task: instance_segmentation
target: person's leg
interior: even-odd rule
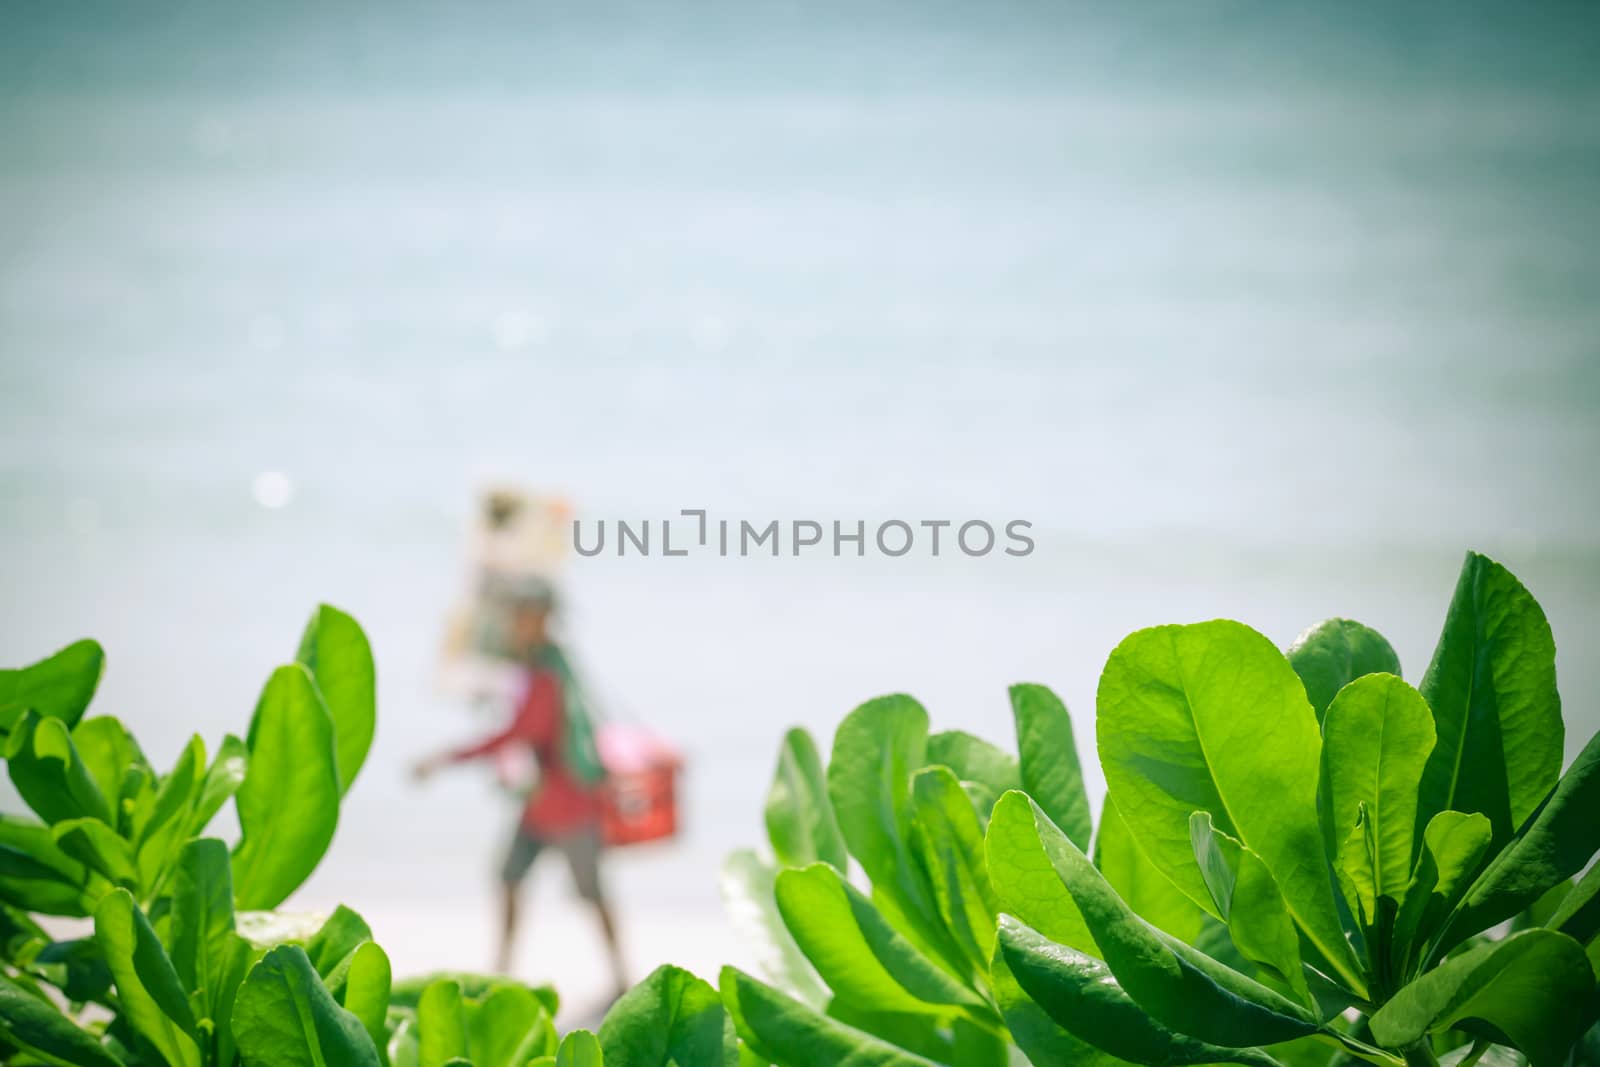
[[[505,976],[511,972],[515,937],[520,920],[520,899],[522,883],[542,847],[542,842],[528,834],[519,826],[515,833],[500,873],[501,907],[501,934],[496,963],[497,972]]]
[[[565,844],[578,895],[593,905],[606,946],[608,959],[616,992],[618,996],[628,988],[629,982],[615,919],[606,900],[601,884],[599,867],[602,844],[599,831],[595,829],[575,836]]]

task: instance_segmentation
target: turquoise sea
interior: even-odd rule
[[[1556,632],[1571,754],[1600,724],[1600,19],[1588,6],[1206,3],[1148,5],[311,5],[3,5],[0,31],[0,661],[21,663],[88,632],[110,650],[99,710],[124,716],[163,763],[192,731],[243,730],[259,686],[319,599],[342,605],[369,626],[381,667],[380,737],[328,861],[299,899],[309,908],[346,900],[371,913],[403,969],[488,959],[487,881],[511,813],[484,777],[465,773],[418,791],[405,769],[420,753],[488,726],[434,690],[433,669],[476,485],[502,475],[565,493],[586,518],[661,519],[689,507],[752,520],[1029,519],[1039,548],[1028,558],[583,559],[569,569],[567,636],[609,708],[677,738],[690,757],[681,843],[618,857],[611,874],[642,964],[667,955],[704,966],[737,947],[719,924],[714,865],[728,848],[760,839],[760,806],[782,728],[804,722],[822,734],[861,699],[895,689],[918,694],[939,724],[1007,738],[1006,683],[1027,678],[1059,688],[1091,753],[1094,686],[1105,656],[1127,631],[1154,623],[1232,615],[1285,644],[1312,621],[1348,614],[1390,634],[1413,680],[1423,672],[1466,548],[1504,560],[1542,599]],[[587,932],[551,871],[541,878],[526,970],[599,979]]]

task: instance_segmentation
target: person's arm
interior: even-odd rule
[[[423,779],[445,766],[477,759],[492,755],[513,741],[538,741],[547,728],[549,709],[558,697],[555,680],[547,671],[534,676],[513,720],[506,728],[470,745],[436,754],[421,761],[414,768],[415,777]]]

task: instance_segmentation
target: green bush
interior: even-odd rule
[[[0,673],[0,725],[10,777],[37,818],[0,816],[0,1051],[11,1064],[371,1067],[601,1067],[894,1067],[1092,1064],[1402,1067],[1597,1064],[1600,875],[1587,867],[1600,845],[1600,738],[1561,775],[1563,734],[1550,631],[1536,600],[1502,566],[1469,555],[1421,688],[1407,686],[1390,644],[1364,625],[1335,619],[1308,630],[1285,654],[1243,624],[1219,621],[1138,631],[1114,650],[1098,687],[1097,745],[1109,790],[1095,831],[1066,707],[1042,685],[1012,687],[1015,754],[958,730],[929,734],[927,713],[908,696],[871,700],[842,721],[826,766],[804,730],[786,735],[764,814],[773,860],[741,850],[724,867],[725,896],[764,954],[765,982],[728,966],[717,987],[664,965],[615,1004],[596,1033],[555,1034],[555,993],[506,980],[451,974],[392,984],[388,959],[355,911],[314,918],[273,911],[306,879],[331,843],[341,797],[358,773],[374,733],[374,674],[365,636],[350,618],[325,606],[311,619],[296,662],[273,672],[243,740],[227,736],[211,759],[197,737],[163,776],[115,718],[83,718],[102,668],[100,647],[83,641],[30,668]],[[93,936],[54,941],[38,916],[93,917]],[[242,832],[231,847],[205,830],[231,796]]]
[[[1497,1063],[1600,1063],[1594,1024],[1600,1015],[1600,867],[1573,883],[1600,848],[1600,737],[1560,775],[1564,736],[1549,627],[1537,602],[1505,568],[1475,553],[1467,558],[1432,662],[1417,689],[1405,683],[1391,645],[1369,627],[1336,618],[1306,631],[1285,654],[1249,627],[1225,620],[1137,631],[1113,651],[1097,688],[1097,744],[1109,791],[1094,835],[1067,709],[1043,686],[1012,687],[1016,755],[960,731],[929,734],[925,710],[903,695],[862,705],[839,725],[826,767],[804,730],[786,736],[765,812],[774,864],[747,850],[729,857],[723,888],[737,919],[765,945],[768,985],[728,968],[721,989],[742,1041],[779,1067],[1015,1064],[1017,1048],[1034,1064],[1277,1065],[1470,1063],[1493,1049]]]
[[[154,770],[125,726],[110,716],[83,717],[101,676],[100,646],[84,640],[26,669],[0,672],[0,727],[10,779],[36,818],[0,815],[0,1056],[6,1063],[128,1067],[257,1067],[434,1067],[448,1063],[514,1067],[544,1061],[575,1065],[599,1063],[594,1036],[578,1030],[559,1043],[551,1020],[558,1004],[553,991],[504,980],[457,974],[392,985],[388,959],[359,915],[343,906],[325,918],[274,911],[315,869],[333,838],[341,797],[355,779],[371,744],[375,723],[375,674],[367,639],[349,616],[324,605],[309,622],[296,661],[271,674],[250,723],[246,740],[225,736],[212,759],[196,736],[165,775]],[[92,936],[54,941],[37,917],[93,918]],[[205,831],[231,797],[242,833],[232,847]]]

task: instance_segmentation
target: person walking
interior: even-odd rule
[[[598,756],[593,725],[569,663],[548,630],[555,605],[554,589],[544,580],[528,580],[511,593],[507,653],[526,669],[522,690],[512,718],[503,729],[474,743],[419,760],[413,773],[422,782],[442,768],[499,756],[518,745],[532,752],[539,769],[538,782],[528,794],[500,870],[502,922],[497,968],[508,973],[521,914],[521,888],[535,861],[548,850],[562,854],[568,863],[578,895],[594,909],[605,943],[615,988],[619,995],[628,985],[616,923],[602,886],[600,870],[604,845],[601,828],[603,770]]]

